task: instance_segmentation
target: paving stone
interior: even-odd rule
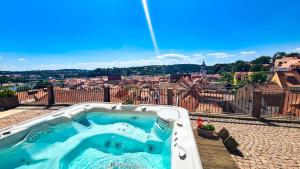
[[[240,168],[267,168],[274,169],[283,168],[281,169],[291,168],[300,169],[300,124],[293,124],[277,123],[270,125],[262,122],[256,121],[237,120],[213,118],[203,118],[203,119],[212,121],[210,122],[215,125],[217,130],[218,130],[224,127],[228,129],[230,133],[240,144],[239,149],[243,153],[244,157],[234,156],[236,155],[231,155],[236,164]],[[191,117],[192,121],[193,127],[196,127],[196,123],[195,118]]]

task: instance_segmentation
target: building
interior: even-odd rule
[[[250,77],[251,79],[251,74],[253,74],[253,72],[235,72],[234,74],[233,81],[235,86],[238,82],[243,81],[247,81],[251,80]]]
[[[203,76],[205,76],[207,73],[206,65],[204,61],[203,61],[202,65],[200,67],[200,74]]]
[[[108,80],[109,82],[122,81],[122,76],[119,74],[112,74],[114,75],[110,75],[106,76],[108,77]]]
[[[189,77],[187,78],[191,79],[191,74],[171,74],[170,77],[170,82],[172,83],[176,83],[182,78],[184,78]]]
[[[275,73],[271,80],[273,82],[277,84],[282,89],[289,91],[296,92],[300,91],[300,76],[298,72],[299,71],[293,70],[291,71],[279,71]]]
[[[280,59],[276,59],[274,65],[274,72],[281,71],[291,71],[292,69],[292,65],[298,64],[300,61],[300,59],[297,57],[284,57]]]

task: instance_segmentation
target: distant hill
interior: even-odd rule
[[[88,73],[88,76],[94,77],[95,76],[104,76],[112,74],[121,74],[126,76],[133,75],[156,75],[167,74],[186,73],[199,72],[200,70],[200,65],[194,64],[177,64],[175,65],[160,65],[142,66],[138,67],[120,68],[115,68],[101,69],[99,68],[95,70]]]

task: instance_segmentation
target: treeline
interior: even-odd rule
[[[111,68],[103,69],[99,68],[95,70],[88,73],[87,76],[93,77],[96,76],[105,76],[113,74],[120,74],[125,76],[134,75],[156,75],[169,74],[186,73],[199,72],[200,70],[200,65],[194,64],[178,64],[176,65],[161,65],[143,66],[139,67],[119,68]]]
[[[255,59],[249,62],[244,62],[246,61],[239,60],[234,63],[224,64],[216,64],[213,66],[209,67],[208,72],[210,74],[220,74],[226,72],[250,72],[248,71],[254,72],[269,71],[270,68],[275,60],[278,59],[285,57],[298,57],[300,60],[300,54],[298,53],[291,53],[287,54],[284,52],[278,52],[274,54],[273,57],[267,56],[262,56]]]

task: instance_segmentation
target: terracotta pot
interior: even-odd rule
[[[19,104],[18,97],[16,96],[11,96],[13,97],[0,98],[0,109],[9,109],[17,107]]]

